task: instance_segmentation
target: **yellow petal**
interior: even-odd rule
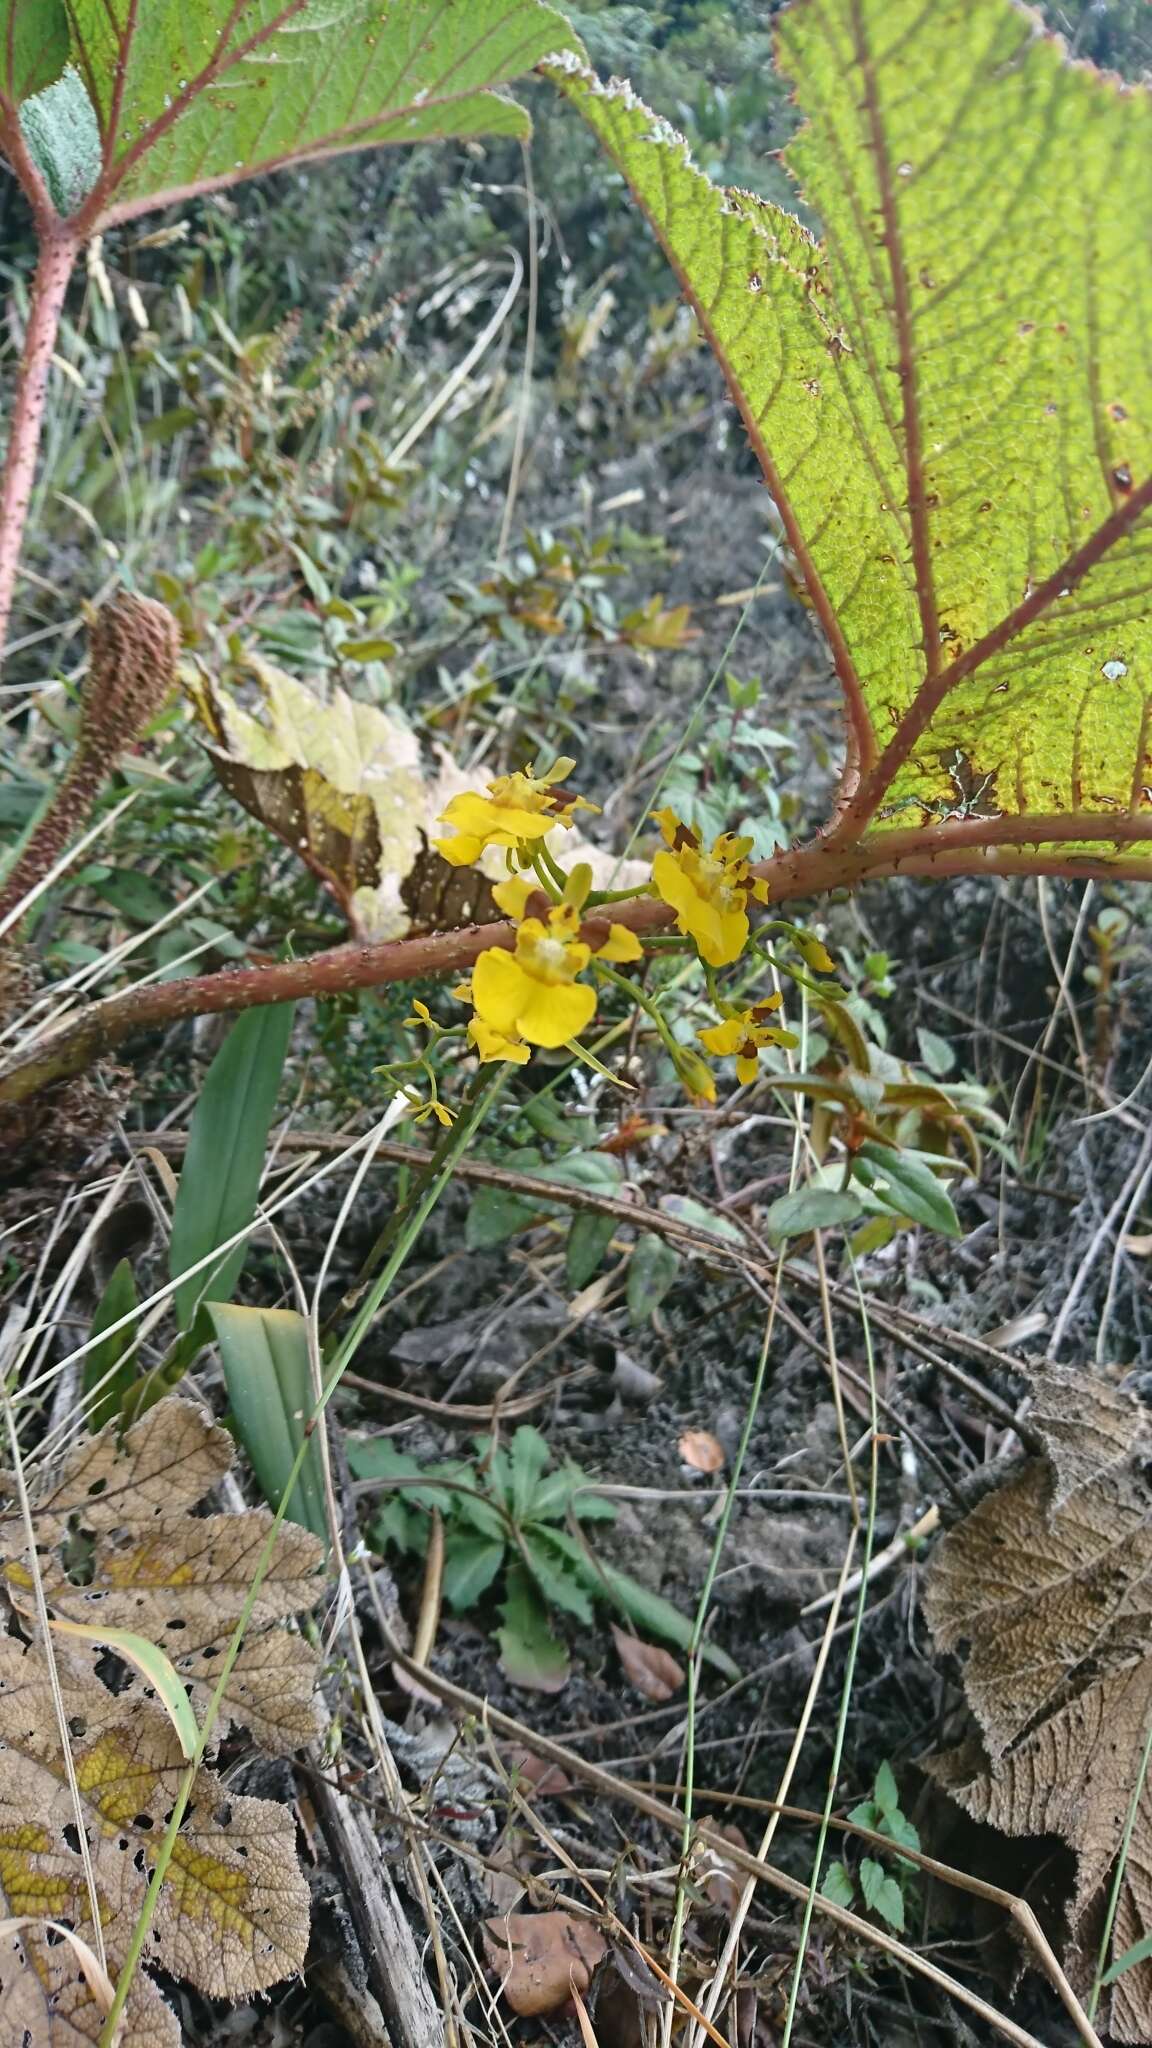
[[[698,1034],[703,1044],[712,1052],[720,1056],[730,1056],[746,1041],[747,1033],[740,1018],[728,1018],[715,1025],[700,1030]]]
[[[671,847],[674,843],[682,822],[674,811],[667,807],[656,810],[651,814],[659,826],[667,845]]]
[[[677,856],[669,851],[656,854],[653,864],[653,880],[658,894],[677,914],[678,929],[695,941],[703,957],[715,966],[737,957],[740,945],[732,952],[725,951],[721,915],[699,892]]]
[[[708,929],[706,936],[694,932],[702,957],[712,966],[721,966],[729,964],[738,958],[749,938],[749,924],[746,912],[741,909],[719,912],[717,919],[720,933],[716,937],[712,928]]]
[[[483,1018],[476,1016],[470,1022],[468,1034],[482,1062],[503,1060],[518,1064],[526,1064],[530,1058],[530,1048],[518,1039],[497,1031],[486,1023]]]
[[[596,1009],[596,995],[591,987],[583,982],[546,986],[525,977],[530,993],[518,1015],[517,1022],[520,1033],[530,1043],[546,1048],[555,1048],[578,1036],[591,1021]]]
[[[477,1014],[488,1024],[509,1035],[516,1035],[518,1014],[534,984],[518,961],[506,951],[490,948],[481,953],[475,964],[472,975],[472,995]]]
[[[492,891],[493,901],[510,917],[517,920],[523,917],[527,902],[541,888],[536,876],[513,876],[495,885]]]
[[[643,948],[635,933],[620,924],[614,923],[610,926],[608,938],[597,950],[594,957],[612,962],[628,962],[643,958]]]
[[[432,840],[432,845],[450,865],[458,867],[470,866],[479,858],[484,849],[484,839],[472,835],[458,834],[453,837]]]
[[[737,1057],[736,1066],[737,1075],[740,1082],[746,1085],[752,1083],[758,1078],[759,1072],[758,1060],[754,1057],[743,1055]]]

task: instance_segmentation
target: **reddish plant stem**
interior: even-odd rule
[[[43,231],[20,372],[11,417],[7,451],[0,491],[0,661],[6,644],[26,517],[34,482],[49,373],[67,288],[80,243],[71,230],[57,221]]]
[[[239,1011],[256,1006],[468,971],[485,948],[513,946],[515,926],[503,923],[408,939],[341,946],[300,961],[234,970],[129,991],[94,1005],[0,1070],[0,1104],[18,1104],[58,1081],[74,1076],[128,1038],[191,1016]],[[807,900],[833,890],[893,875],[939,879],[967,874],[1048,874],[1078,878],[1150,876],[1152,863],[1149,852],[1095,856],[1075,852],[1075,842],[1108,841],[1118,845],[1152,839],[1152,818],[1120,819],[1083,814],[1075,818],[969,820],[878,835],[866,842],[840,847],[823,838],[760,864],[756,872],[770,882],[772,905]],[[673,915],[661,901],[642,896],[612,906],[612,918],[640,934],[668,927]],[[1058,826],[1061,844],[1037,845],[1046,829],[1054,836]]]

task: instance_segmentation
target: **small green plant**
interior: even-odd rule
[[[906,1927],[906,1910],[919,1880],[916,1866],[908,1857],[893,1854],[891,1871],[874,1855],[863,1855],[854,1875],[841,1859],[830,1864],[821,1886],[821,1894],[836,1904],[851,1908],[858,1891],[865,1906],[900,1934]],[[872,1797],[856,1805],[848,1815],[848,1822],[889,1839],[896,1846],[918,1850],[920,1846],[918,1831],[901,1809],[899,1791],[889,1762],[881,1763],[874,1781]]]
[[[548,1442],[534,1427],[522,1425],[504,1446],[489,1437],[476,1438],[475,1458],[426,1463],[400,1451],[386,1438],[359,1438],[348,1445],[349,1464],[356,1477],[396,1488],[396,1493],[374,1517],[369,1536],[379,1550],[423,1555],[432,1514],[441,1515],[444,1532],[443,1596],[455,1612],[468,1612],[499,1584],[502,1624],[497,1631],[502,1667],[512,1682],[538,1690],[559,1690],[568,1676],[568,1654],[552,1627],[552,1616],[561,1612],[590,1628],[596,1601],[614,1608],[632,1621],[685,1649],[690,1645],[693,1623],[668,1601],[594,1554],[580,1525],[614,1520],[616,1508],[571,1460],[554,1467]],[[715,1646],[705,1645],[704,1655],[717,1668],[734,1677],[737,1667]]]

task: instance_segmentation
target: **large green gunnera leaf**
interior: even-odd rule
[[[14,108],[58,79],[67,62],[69,51],[69,30],[64,0],[0,0],[0,97]]]
[[[527,116],[498,90],[550,53],[577,47],[562,17],[540,0],[68,0],[72,63],[95,113],[101,140],[100,172],[75,216],[85,232],[201,192],[227,186],[269,170],[355,148],[488,133],[527,133]],[[30,45],[33,25],[57,0],[5,0],[15,12],[18,50]]]
[[[1152,96],[1073,62],[1014,0],[798,0],[780,17],[778,55],[805,120],[784,159],[824,230],[817,242],[790,215],[750,195],[717,189],[692,167],[684,143],[616,81],[606,87],[569,59],[552,74],[598,132],[652,223],[721,362],[759,458],[845,691],[850,743],[840,810],[827,838],[833,849],[859,838],[896,860],[904,847],[989,848],[990,865],[1017,866],[1058,845],[1075,860],[1152,852],[1152,351]]]

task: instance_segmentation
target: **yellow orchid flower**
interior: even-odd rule
[[[779,1009],[783,998],[776,994],[759,1003],[728,1015],[715,1025],[700,1030],[698,1036],[711,1053],[722,1056],[735,1056],[738,1080],[743,1084],[752,1083],[759,1074],[759,1051],[767,1045],[794,1045],[798,1042],[794,1034],[767,1021]]]
[[[449,1128],[455,1121],[455,1114],[437,1096],[422,1102],[416,1097],[417,1105],[412,1112],[413,1124],[420,1125],[426,1122],[433,1115],[442,1127]]]
[[[519,927],[513,953],[492,947],[479,955],[472,972],[472,992],[477,1018],[496,1032],[546,1048],[558,1048],[586,1028],[596,1010],[596,991],[576,979],[591,960],[591,947],[579,938],[580,918],[575,906],[560,904],[549,912],[547,924],[536,918],[526,918]]]
[[[476,960],[468,992],[475,1012],[467,1031],[482,1061],[505,1059],[521,1064],[528,1059],[530,1045],[554,1049],[578,1037],[596,1014],[596,990],[578,978],[594,958],[620,963],[641,958],[643,950],[635,934],[618,924],[592,917],[583,928],[578,905],[563,901],[550,907],[546,920],[526,916],[518,926],[514,951],[488,947]],[[499,886],[507,891],[509,909],[519,885],[514,882]]]
[[[576,762],[562,756],[547,773],[536,775],[526,770],[497,778],[488,784],[488,796],[473,791],[459,793],[448,804],[440,820],[453,828],[453,836],[432,842],[452,866],[471,866],[488,846],[511,848],[522,842],[543,839],[557,824],[570,827],[574,810],[598,808],[581,797],[559,794],[554,787],[571,773]]]
[[[748,903],[753,897],[763,901],[767,893],[764,883],[752,877],[747,857],[753,841],[723,833],[714,840],[710,851],[704,852],[697,834],[668,809],[656,813],[666,845],[653,861],[653,882],[657,895],[675,911],[677,928],[694,941],[702,958],[715,968],[731,963],[739,956],[749,937]]]

